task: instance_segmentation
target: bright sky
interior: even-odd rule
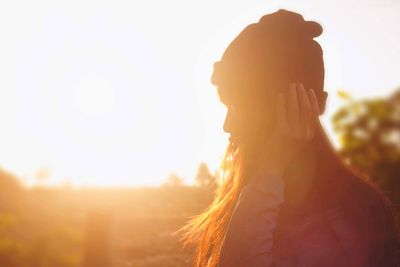
[[[191,183],[201,161],[207,162],[212,171],[218,166],[227,143],[227,135],[221,130],[226,112],[210,82],[213,62],[219,59],[229,42],[248,24],[256,21],[264,14],[285,8],[302,13],[306,19],[319,21],[325,29],[319,40],[324,48],[326,67],[326,90],[331,94],[323,121],[329,133],[329,119],[340,103],[336,92],[343,88],[355,97],[387,95],[400,85],[399,67],[400,61],[400,2],[396,0],[299,1],[221,0],[190,1],[186,0],[113,1],[2,1],[0,5],[0,31],[2,39],[0,46],[0,166],[20,176],[24,183],[31,185],[35,183],[37,174],[49,177],[43,183],[55,185],[68,181],[74,185],[155,185],[164,181],[172,171]]]

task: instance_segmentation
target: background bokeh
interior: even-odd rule
[[[400,2],[395,0],[303,1],[185,1],[181,0],[161,1],[17,1],[0,2],[0,124],[0,267],[61,267],[190,266],[192,254],[191,248],[182,248],[177,230],[209,204],[220,179],[219,165],[228,141],[222,127],[226,111],[210,81],[213,62],[219,59],[228,43],[248,24],[256,21],[264,14],[283,8],[303,13],[306,20],[315,20],[322,24],[325,32],[318,39],[323,48],[326,67],[325,89],[329,94],[326,114],[321,117],[323,125],[343,160],[367,179],[373,182],[392,200],[394,210],[398,213],[400,202],[400,91],[400,77],[398,73],[400,58]]]

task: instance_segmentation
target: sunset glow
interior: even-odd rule
[[[151,2],[115,1],[25,1],[23,10],[20,3],[9,1],[0,5],[0,28],[3,38],[0,48],[0,118],[2,129],[0,136],[0,167],[18,175],[26,185],[61,185],[65,183],[82,186],[159,185],[173,172],[182,177],[188,184],[192,183],[200,162],[206,162],[212,172],[218,167],[228,141],[222,127],[226,110],[210,82],[213,63],[220,58],[227,45],[246,25],[279,8],[287,8],[304,14],[305,19],[319,21],[325,29],[319,40],[324,50],[326,67],[326,89],[330,94],[326,113],[322,118],[327,130],[330,117],[340,104],[337,91],[343,89],[358,97],[385,95],[400,85],[397,65],[400,60],[399,3],[391,0],[379,5],[372,1],[350,1],[355,5],[374,6],[374,9],[343,9],[350,2],[338,1],[328,4],[317,1],[243,1],[239,4],[228,1],[211,1],[192,2],[175,0],[171,1],[157,1],[157,7]],[[49,174],[38,180],[38,173],[44,170]],[[358,21],[352,20],[356,12]]]

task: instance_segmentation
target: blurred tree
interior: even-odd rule
[[[197,174],[195,178],[195,185],[204,188],[211,189],[215,189],[216,183],[216,177],[210,173],[209,169],[206,163],[202,162],[203,163],[200,163]]]
[[[219,169],[216,169],[214,172],[213,177],[214,175],[216,186],[218,187],[222,182],[222,176]]]
[[[339,137],[340,147],[339,152],[346,162],[365,175],[365,177],[379,186],[392,200],[396,205],[400,205],[400,90],[388,98],[380,98],[354,101],[348,94],[341,94],[341,96],[347,100],[347,104],[338,110],[332,118],[333,127],[335,132]]]
[[[184,185],[183,179],[178,176],[174,173],[172,173],[168,178],[165,183],[164,186],[171,187],[179,187]]]

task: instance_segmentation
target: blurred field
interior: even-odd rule
[[[2,174],[0,192],[0,266],[9,267],[34,267],[111,266],[115,267],[130,266],[163,266],[168,267],[191,266],[191,251],[182,249],[178,235],[173,233],[183,225],[188,218],[200,212],[211,201],[212,195],[211,191],[203,188],[183,186],[151,188],[91,189],[74,190],[70,188],[54,189],[24,189],[18,186],[9,175]]]

